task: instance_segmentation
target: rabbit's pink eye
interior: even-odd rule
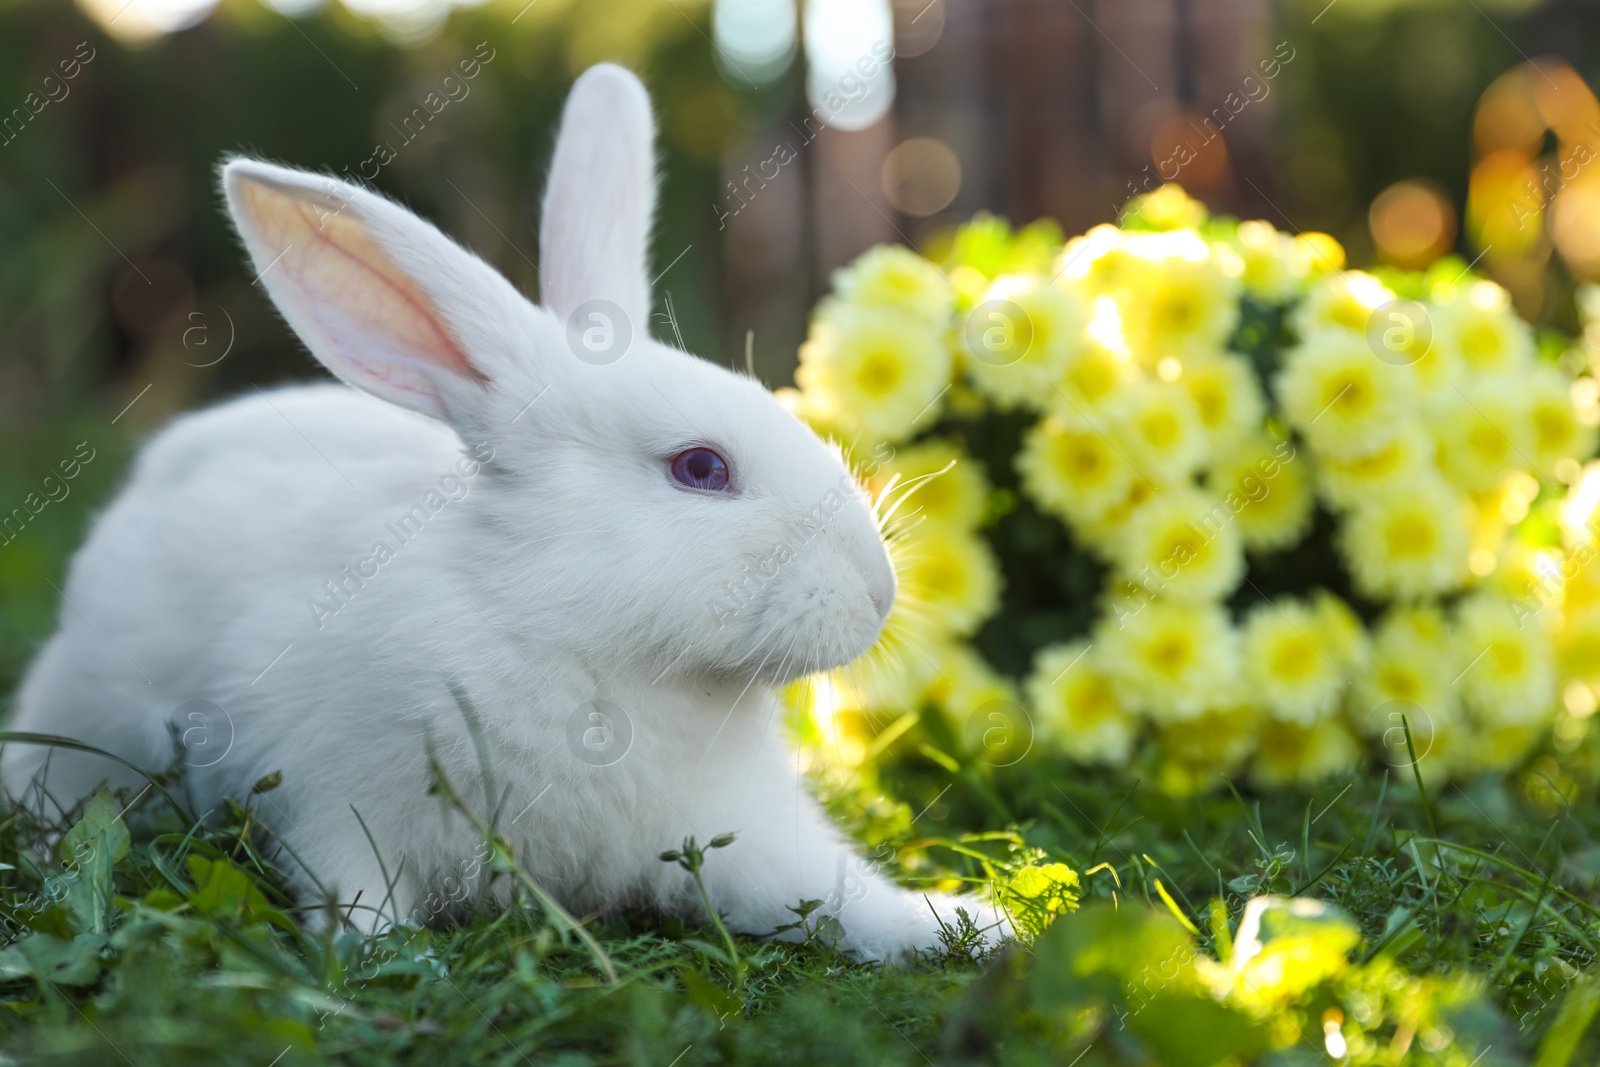
[[[685,486],[699,490],[718,491],[727,489],[729,485],[729,470],[727,462],[720,454],[708,448],[699,447],[689,449],[675,456],[671,462],[671,472],[675,480]]]

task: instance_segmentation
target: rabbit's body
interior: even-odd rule
[[[648,106],[632,77],[608,67],[575,88],[553,172],[544,239],[545,309],[528,304],[498,275],[403,210],[349,185],[247,161],[228,166],[228,201],[276,302],[319,359],[381,400],[341,385],[266,392],[181,419],[147,446],[124,493],[102,516],[70,570],[60,625],[19,690],[15,729],[75,737],[152,770],[183,754],[190,802],[206,812],[276,771],[283,783],[252,801],[285,846],[283,860],[309,890],[335,891],[358,925],[429,921],[475,904],[504,904],[510,881],[491,881],[481,836],[429,791],[431,752],[464,802],[496,823],[534,878],[576,912],[628,905],[697,912],[689,878],[657,855],[689,838],[736,833],[734,845],[707,854],[707,889],[735,929],[760,935],[794,919],[789,906],[817,898],[844,923],[849,948],[875,958],[933,945],[954,901],[898,890],[855,855],[802,787],[772,684],[853,659],[876,639],[895,587],[871,508],[836,456],[755,383],[648,340],[643,258],[650,203]],[[16,797],[36,780],[65,805],[105,782],[136,786],[133,773],[92,755],[9,745],[0,772]],[[623,359],[585,360],[561,322],[601,297],[638,327]],[[601,116],[635,132],[619,149],[573,127]],[[726,463],[725,485],[699,481],[709,456]]]

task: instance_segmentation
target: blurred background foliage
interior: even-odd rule
[[[659,319],[652,329],[716,361],[742,363],[750,331],[756,368],[772,386],[788,382],[810,310],[834,268],[881,241],[921,244],[983,209],[1023,222],[1049,214],[1070,234],[1111,219],[1187,138],[1199,147],[1178,180],[1216,210],[1339,237],[1357,265],[1379,260],[1411,266],[1452,250],[1504,283],[1533,322],[1574,328],[1573,282],[1600,270],[1600,169],[1575,162],[1573,148],[1600,129],[1592,93],[1600,28],[1593,0],[1304,0],[807,0],[556,0],[3,0],[0,4],[0,513],[9,513],[84,442],[97,456],[21,533],[0,536],[0,689],[8,689],[50,623],[60,576],[93,508],[114,488],[134,444],[179,411],[256,387],[320,374],[256,288],[219,208],[213,173],[223,155],[241,151],[339,174],[376,174],[371,184],[429,216],[535,295],[539,193],[566,87],[591,62],[616,59],[642,73],[660,118],[661,207],[654,248]],[[893,70],[853,83],[849,64],[887,36],[894,42]],[[1218,113],[1229,119],[1220,137],[1202,142],[1190,134]],[[772,164],[778,143],[795,148],[793,163]],[[391,146],[393,160],[373,166],[376,145]]]

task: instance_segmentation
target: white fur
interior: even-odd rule
[[[581,77],[569,101],[550,179],[542,254],[546,308],[533,306],[487,266],[401,207],[336,180],[238,158],[222,169],[230,210],[267,289],[315,355],[349,383],[264,392],[180,419],[146,447],[124,492],[100,518],[70,569],[61,623],[20,688],[14,728],[72,736],[155,770],[174,758],[174,734],[189,733],[187,790],[201,812],[278,770],[284,783],[254,802],[288,847],[283,859],[305,885],[335,889],[361,925],[432,919],[450,903],[495,904],[475,833],[428,792],[430,744],[466,801],[498,822],[533,877],[576,912],[632,904],[697,915],[689,877],[657,853],[731,830],[737,842],[708,856],[705,875],[714,902],[739,932],[769,934],[801,899],[827,899],[858,955],[881,959],[933,945],[956,900],[897,889],[856,855],[802,787],[772,685],[853,659],[874,644],[894,593],[894,577],[868,502],[831,449],[751,381],[648,339],[646,252],[653,198],[652,121],[643,86],[623,69],[601,65]],[[101,758],[14,744],[4,753],[3,778],[16,797],[36,778],[62,803],[136,778]],[[631,350],[609,366],[576,359],[566,339],[565,313],[596,296],[624,307],[635,331]],[[610,766],[583,763],[568,744],[569,719],[598,698],[622,708],[634,731],[630,751]],[[732,465],[735,493],[685,491],[668,477],[669,457],[698,444],[716,447]],[[178,707],[198,698],[225,710],[221,722],[186,721]],[[732,582],[754,599],[730,618],[713,607]],[[397,886],[387,904],[382,866],[353,812],[360,811]],[[420,504],[406,544],[391,527]],[[365,564],[381,540],[394,558]],[[477,739],[456,696],[475,708]]]

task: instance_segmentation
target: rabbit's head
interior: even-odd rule
[[[603,64],[584,73],[570,94],[553,160],[542,221],[539,307],[525,299],[505,278],[420,218],[370,191],[330,178],[242,158],[225,163],[222,173],[227,205],[268,293],[313,354],[338,377],[369,394],[448,423],[468,442],[490,444],[494,455],[473,491],[478,544],[461,545],[461,560],[522,630],[608,668],[778,680],[845,663],[872,647],[894,600],[895,580],[873,507],[835,449],[824,443],[756,382],[651,339],[648,244],[654,206],[653,123],[644,86],[622,68]],[[453,183],[442,195],[459,198],[462,218],[488,218]]]

